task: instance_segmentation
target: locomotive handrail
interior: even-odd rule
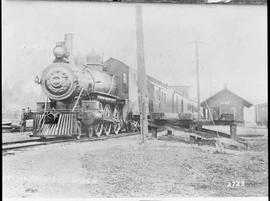
[[[112,97],[118,100],[122,101],[126,100],[125,99],[118,96],[117,96],[110,94],[98,91],[93,91],[90,93],[103,95],[108,97]]]
[[[44,110],[44,112],[41,119],[40,120],[38,125],[40,128],[41,121],[43,120],[42,124],[42,128],[45,122],[46,121],[42,119],[45,117],[47,107],[48,97],[46,97],[45,105]]]
[[[74,111],[76,107],[81,96],[84,89],[82,88],[79,95],[73,108],[72,111]]]
[[[62,109],[60,110],[55,110],[56,112],[60,112],[64,114],[76,113],[82,110],[80,110],[80,109],[72,111],[71,109]],[[35,114],[43,114],[43,112],[39,112],[38,111],[34,112],[31,113]],[[48,112],[52,111],[50,110],[46,111]]]
[[[115,77],[115,75],[113,75],[112,78],[110,88],[108,92],[108,94],[110,94],[112,90],[113,86],[113,81]]]

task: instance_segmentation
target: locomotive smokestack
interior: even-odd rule
[[[73,34],[71,33],[66,33],[64,36],[64,43],[66,48],[67,54],[66,52],[66,57],[69,58],[70,61],[74,60],[73,59]]]

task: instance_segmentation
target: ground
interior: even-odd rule
[[[34,198],[39,197],[45,198],[106,197],[167,197],[198,196],[202,197],[215,196],[268,196],[268,149],[266,137],[258,140],[249,140],[249,150],[226,150],[225,154],[217,153],[214,146],[201,146],[179,142],[160,140],[149,140],[141,146],[139,136],[132,136],[124,138],[112,139],[104,141],[75,143],[53,144],[45,146],[28,148],[16,151],[3,152],[3,198],[20,197]]]
[[[20,141],[33,139],[33,137],[29,137],[30,133],[28,132],[18,132],[14,133],[10,132],[12,133],[2,133],[2,143],[6,143],[11,142]]]

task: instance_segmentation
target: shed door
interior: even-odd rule
[[[218,120],[219,116],[219,111],[220,113],[219,108],[220,107],[212,107],[211,109],[210,107],[210,112],[211,114],[209,115],[212,115],[213,120]]]
[[[232,108],[228,105],[229,106],[225,105],[221,105],[223,106],[220,106],[220,114],[233,114]]]
[[[237,112],[235,107],[233,107],[232,106],[231,111],[233,115],[234,119],[236,119]]]

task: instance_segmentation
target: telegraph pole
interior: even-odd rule
[[[210,79],[209,77],[210,82],[209,87],[210,88],[209,97],[212,95],[212,75],[210,73]]]
[[[195,44],[196,48],[195,47],[196,55],[196,70],[197,74],[196,72],[197,76],[197,99],[198,115],[198,124],[200,121],[200,117],[201,113],[200,106],[200,84],[199,73],[200,73],[199,69],[199,65],[198,50],[198,43],[200,42],[196,41],[195,40]]]
[[[141,142],[144,143],[145,141],[145,137],[148,132],[148,128],[147,109],[148,106],[147,101],[147,96],[146,77],[145,68],[144,47],[143,26],[142,7],[140,6],[136,6],[136,28],[137,48],[137,70],[138,82],[139,90],[138,88],[139,98],[140,118],[140,122]]]

